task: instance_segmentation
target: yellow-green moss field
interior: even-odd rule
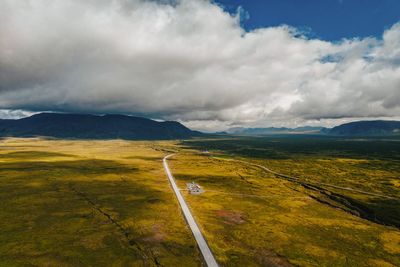
[[[202,266],[202,260],[193,238],[183,218],[162,166],[162,157],[175,151],[180,151],[168,162],[180,188],[185,189],[187,182],[196,181],[205,189],[205,193],[198,195],[189,195],[184,189],[182,192],[220,265],[227,266],[400,266],[400,232],[397,228],[373,222],[354,215],[339,206],[335,207],[318,194],[298,184],[280,179],[258,168],[238,162],[228,161],[186,147],[175,141],[152,142],[124,141],[83,141],[28,139],[5,139],[0,141],[0,266]],[[350,173],[365,177],[357,162],[339,158],[327,158],[302,159],[303,163],[243,157],[239,159],[265,164],[287,174],[306,175],[318,182],[333,182],[327,178],[333,175],[347,177],[339,180],[339,185],[369,189],[368,185],[359,180],[347,183]],[[378,193],[397,194],[396,190],[387,189],[387,181],[394,180],[394,188],[397,182],[396,169],[383,174],[381,169],[373,170],[368,175],[378,181],[384,176],[384,181],[373,190]],[[336,168],[323,175],[318,175],[324,168]],[[219,157],[234,157],[220,153]],[[348,173],[344,175],[339,171],[347,169]]]
[[[50,141],[35,139],[8,139],[1,142],[0,153],[0,266],[157,266],[201,266],[201,261],[198,250],[171,191],[162,166],[162,157],[166,152],[160,149],[166,149],[173,144],[142,142],[110,141]]]
[[[213,251],[223,266],[269,266],[274,264],[308,266],[400,266],[400,231],[393,227],[384,226],[358,217],[344,211],[316,201],[303,187],[284,180],[278,179],[273,175],[245,164],[220,160],[203,154],[181,153],[171,159],[171,168],[180,187],[184,187],[185,183],[194,180],[204,187],[206,191],[203,195],[185,195],[205,234]]]

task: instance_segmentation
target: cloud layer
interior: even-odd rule
[[[213,3],[201,0],[161,1],[126,0],[68,0],[23,0],[19,1],[3,0],[0,4],[0,109],[39,111],[47,110],[72,112],[119,113],[135,114],[165,119],[177,119],[197,128],[219,129],[231,125],[260,125],[298,123],[312,120],[363,117],[400,117],[400,24],[394,25],[385,31],[381,39],[372,38],[348,40],[333,43],[304,37],[297,29],[286,26],[265,28],[246,33],[241,27],[239,15],[232,16]]]

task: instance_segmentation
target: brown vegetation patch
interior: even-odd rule
[[[216,210],[216,215],[224,220],[225,223],[233,225],[234,224],[241,224],[245,222],[244,216],[241,213],[232,211],[224,210],[218,210],[217,212]]]
[[[287,260],[283,257],[279,255],[272,251],[266,250],[263,251],[256,257],[262,266],[275,267],[292,267],[295,265],[293,265]]]
[[[147,242],[154,243],[160,243],[164,241],[166,236],[162,229],[162,226],[159,224],[153,224],[151,228],[151,235],[144,238],[143,240]]]

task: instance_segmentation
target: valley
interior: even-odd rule
[[[240,137],[222,138],[200,138],[182,141],[66,140],[30,138],[4,138],[0,144],[0,221],[2,232],[0,239],[0,266],[24,266],[28,263],[34,266],[103,266],[107,263],[118,266],[203,266],[203,259],[184,217],[163,168],[163,158],[169,154],[176,154],[168,160],[168,164],[182,195],[217,261],[221,266],[400,266],[399,196],[400,142],[395,139],[386,140],[370,140],[326,138],[307,136],[278,136],[261,138]],[[204,193],[192,196],[186,189],[186,184],[193,181],[202,186]],[[292,180],[278,177],[276,173],[296,178]]]

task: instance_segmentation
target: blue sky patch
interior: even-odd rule
[[[238,10],[242,13],[246,11],[249,15],[246,19],[242,21],[242,26],[248,31],[259,28],[285,24],[303,29],[309,29],[310,37],[314,37],[330,41],[339,40],[345,38],[353,38],[357,37],[361,38],[369,36],[380,38],[383,31],[400,21],[400,0],[293,0],[214,0],[222,7],[231,14],[236,14],[239,6],[243,8]]]

